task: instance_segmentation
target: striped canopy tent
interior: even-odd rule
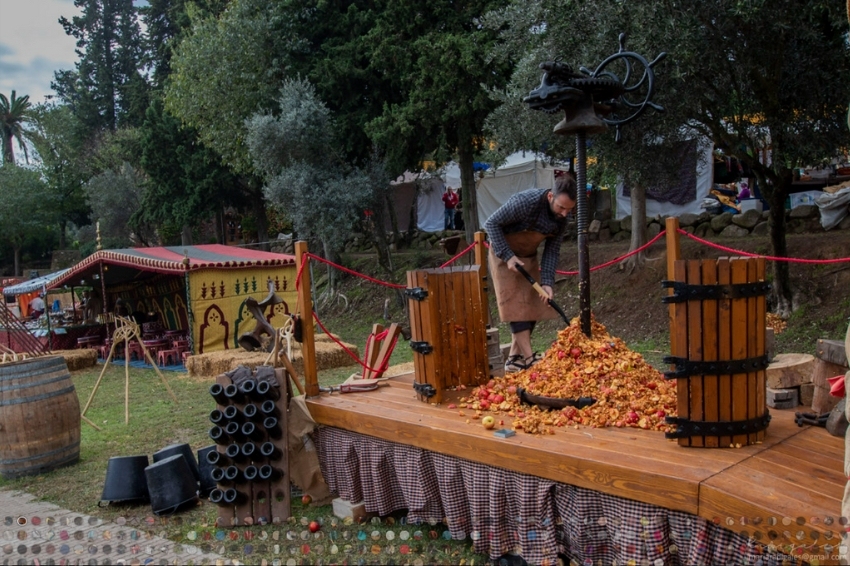
[[[261,302],[269,293],[269,283],[274,284],[274,291],[283,301],[265,315],[273,327],[280,327],[295,304],[295,258],[291,255],[266,252],[216,244],[206,245],[116,249],[97,251],[51,282],[48,288],[89,286],[104,294],[104,311],[112,312],[117,300],[121,297],[131,312],[156,313],[167,329],[189,332],[194,354],[239,347],[237,340],[242,333],[253,330],[256,324],[245,305],[246,298],[252,297]]]

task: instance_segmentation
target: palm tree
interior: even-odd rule
[[[28,163],[28,155],[26,146],[23,142],[23,137],[29,134],[24,127],[29,110],[32,105],[29,101],[29,95],[17,98],[14,89],[11,94],[11,98],[7,98],[4,94],[0,93],[0,128],[2,128],[3,158],[4,163],[15,164],[12,138],[17,140],[19,146],[23,149],[25,158]]]

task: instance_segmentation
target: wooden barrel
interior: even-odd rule
[[[81,418],[79,400],[64,359],[56,355],[0,365],[0,476],[9,479],[46,472],[58,467],[75,463],[79,459]]]
[[[671,355],[664,360],[675,368],[664,375],[669,379],[677,379],[677,417],[666,417],[667,422],[676,426],[675,430],[666,434],[667,438],[676,438],[681,446],[710,447],[738,447],[763,441],[770,418],[766,403],[766,369],[768,365],[765,340],[766,324],[766,293],[770,287],[765,278],[765,260],[761,258],[722,258],[715,260],[676,260],[673,265],[673,281],[664,281],[664,286],[674,291],[662,300],[670,305]]]

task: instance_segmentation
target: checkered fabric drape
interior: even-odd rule
[[[320,427],[314,434],[319,453],[322,472],[331,491],[348,501],[365,503],[366,510],[383,516],[405,508],[410,523],[445,521],[454,540],[472,538],[475,551],[496,558],[507,552],[518,552],[531,564],[555,564],[559,552],[579,564],[640,564],[674,566],[681,565],[758,563],[768,566],[792,559],[777,553],[767,554],[765,548],[744,535],[728,530],[697,516],[441,454],[332,427]]]

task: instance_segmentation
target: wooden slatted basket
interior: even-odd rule
[[[472,386],[487,382],[490,377],[487,344],[487,314],[484,304],[479,265],[411,271],[407,272],[407,288],[405,292],[408,298],[411,330],[411,347],[414,351],[415,387],[419,400],[432,403],[441,403],[445,389],[462,385]]]
[[[707,447],[734,447],[762,442],[770,418],[766,403],[765,371],[768,364],[765,339],[766,319],[766,294],[770,286],[765,281],[765,260],[761,258],[722,258],[715,260],[676,260],[673,265],[674,281],[665,281],[664,286],[674,291],[663,300],[670,304],[671,356],[664,360],[675,367],[664,376],[678,379],[678,416],[667,419],[678,428],[667,436],[678,439],[680,446]]]

